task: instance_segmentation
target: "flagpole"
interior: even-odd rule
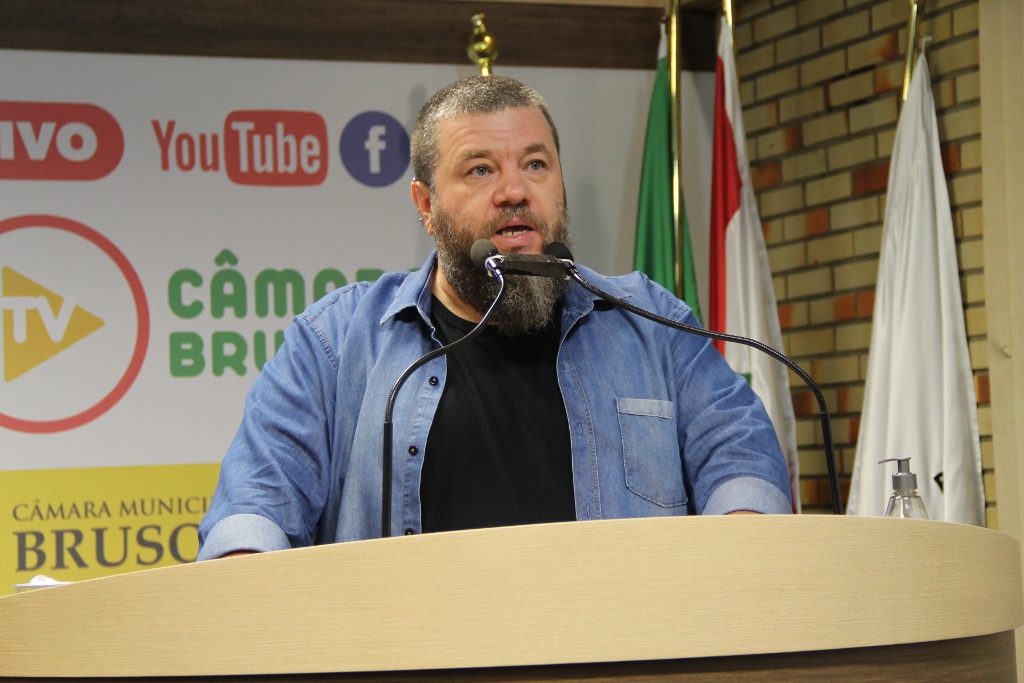
[[[910,83],[913,67],[916,37],[916,28],[918,9],[918,4],[917,0],[908,0],[910,7],[910,17],[908,21],[908,37],[907,52],[903,84],[902,95],[902,101],[906,101],[908,96]]]
[[[682,263],[683,228],[682,209],[681,136],[681,95],[679,89],[680,70],[679,59],[680,50],[679,39],[679,0],[669,0],[668,35],[668,53],[671,102],[671,145],[672,167],[672,211],[675,236],[675,246],[673,255],[674,271],[674,286],[676,297],[684,298]]]

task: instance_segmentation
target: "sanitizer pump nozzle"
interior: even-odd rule
[[[892,458],[879,461],[879,464],[892,461],[897,462],[898,473],[892,475],[893,493],[888,503],[885,513],[886,517],[929,519],[922,499],[917,490],[917,476],[909,471],[909,457],[900,459]]]

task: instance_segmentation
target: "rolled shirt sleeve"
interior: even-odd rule
[[[243,513],[231,515],[220,520],[208,533],[196,561],[201,561],[218,558],[232,552],[244,550],[264,552],[286,549],[291,547],[286,534],[277,524],[265,517],[254,514]]]
[[[703,510],[703,515],[720,515],[743,510],[766,514],[788,514],[792,512],[792,506],[788,496],[777,486],[767,481],[754,477],[739,477],[725,482],[712,492]]]

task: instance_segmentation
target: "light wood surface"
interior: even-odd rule
[[[842,649],[963,638],[1005,632],[1024,623],[1018,542],[998,532],[967,526],[911,520],[809,516],[733,516],[600,521],[504,528],[395,538],[301,549],[144,571],[0,598],[0,676],[161,676],[388,671],[632,661]]]

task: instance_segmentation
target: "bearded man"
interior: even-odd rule
[[[733,372],[708,340],[663,327],[606,304],[575,284],[544,278],[509,276],[508,294],[488,329],[472,342],[420,368],[406,384],[394,407],[392,535],[507,525],[608,518],[745,512],[787,513],[791,507],[787,469],[770,419],[745,380]],[[551,241],[570,242],[556,127],[540,94],[514,79],[493,76],[465,78],[439,91],[421,109],[412,136],[413,202],[438,248],[419,272],[386,274],[375,283],[355,283],[331,293],[295,319],[280,350],[250,389],[242,425],[224,460],[212,506],[200,527],[201,559],[381,536],[382,419],[389,391],[402,371],[421,355],[470,331],[496,296],[498,284],[470,261],[470,246],[480,238],[492,239],[501,252],[541,253]],[[580,266],[581,273],[600,288],[682,323],[699,324],[686,305],[639,273],[608,279]]]

